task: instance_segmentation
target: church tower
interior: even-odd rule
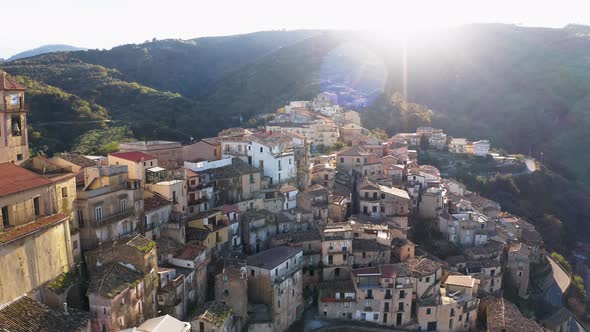
[[[29,158],[25,102],[25,87],[17,82],[5,72],[0,70],[0,162],[11,162],[17,164],[21,163]]]

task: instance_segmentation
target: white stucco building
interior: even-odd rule
[[[489,154],[490,146],[490,142],[487,140],[482,140],[474,142],[473,141],[474,151],[474,155],[481,156],[485,156]]]

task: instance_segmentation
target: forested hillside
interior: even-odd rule
[[[113,125],[129,127],[136,138],[153,138],[182,140],[212,135],[223,127],[239,125],[239,115],[247,120],[254,115],[272,111],[290,100],[311,97],[322,90],[326,83],[339,84],[342,77],[348,77],[346,84],[362,85],[367,76],[384,76],[386,82],[375,90],[376,97],[363,113],[363,120],[368,127],[381,127],[390,133],[426,124],[443,128],[453,136],[465,136],[472,139],[489,138],[494,146],[513,152],[544,154],[544,160],[567,177],[590,188],[590,149],[579,149],[590,142],[587,130],[590,126],[589,98],[590,84],[590,41],[586,27],[570,26],[563,29],[529,28],[506,25],[471,25],[426,35],[390,40],[368,34],[345,32],[297,31],[264,32],[238,36],[202,38],[187,41],[175,40],[154,41],[138,45],[126,45],[107,51],[90,51],[47,54],[2,64],[2,69],[53,86],[105,110]],[[366,57],[369,53],[373,62],[382,64],[367,69],[366,64],[345,61],[347,49]],[[407,90],[407,103],[403,105],[399,96]],[[30,123],[35,127],[36,117]]]

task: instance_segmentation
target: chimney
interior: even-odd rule
[[[67,302],[65,302],[63,303],[64,313],[67,314],[68,314],[68,309]]]

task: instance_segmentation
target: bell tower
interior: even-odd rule
[[[29,154],[25,103],[25,87],[17,82],[5,72],[0,70],[0,162],[11,162],[17,164],[21,163],[29,158]]]

